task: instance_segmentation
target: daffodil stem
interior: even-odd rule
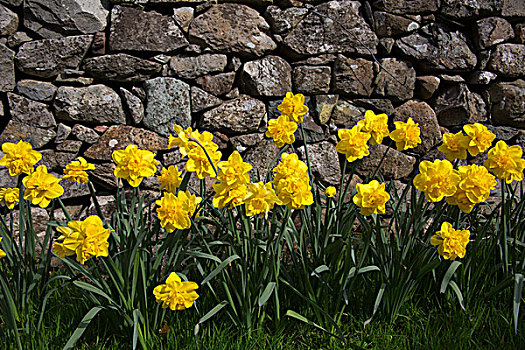
[[[208,160],[214,171],[217,177],[218,174],[218,171],[213,163],[213,162],[206,149],[198,140],[188,135],[188,138],[193,141],[197,143],[203,150]]]
[[[308,173],[310,180],[310,185],[312,188],[313,191],[313,179],[310,161],[309,155],[308,151],[307,146],[306,134],[304,128],[303,123],[300,123],[301,132],[304,145],[305,152],[305,156],[308,169]],[[314,194],[315,196],[315,191]]]
[[[95,209],[100,218],[104,221],[105,220],[102,213],[100,205],[96,196],[95,190],[90,180],[88,178],[88,188],[90,192],[91,198],[92,198]]]
[[[372,179],[374,179],[382,165],[390,149],[391,140],[387,146],[386,144],[386,149],[384,153],[383,154],[382,158],[381,158],[379,163],[375,169],[373,174],[371,178]]]
[[[502,198],[501,205],[501,227],[503,235],[503,247],[504,259],[503,263],[504,269],[505,274],[508,274],[508,254],[507,237],[507,233],[506,210],[506,202],[505,204],[506,197],[505,184],[502,180],[501,183],[501,194]]]
[[[57,198],[57,200],[61,207],[68,221],[71,221],[72,219],[67,209],[60,198]]]

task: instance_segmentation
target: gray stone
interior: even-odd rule
[[[166,150],[168,145],[168,140],[154,132],[143,129],[130,126],[118,125],[110,127],[99,139],[96,143],[86,150],[84,154],[86,158],[100,160],[112,160],[111,156],[114,150],[124,149],[128,144],[136,144],[138,148],[148,150],[155,153],[160,150]]]
[[[512,82],[501,82],[491,85],[488,90],[492,106],[491,110],[491,114],[494,124],[505,125],[521,128],[525,128],[525,80],[519,79]]]
[[[426,153],[442,141],[442,136],[436,114],[432,108],[427,103],[410,100],[395,109],[393,121],[401,121],[405,122],[410,116],[417,124],[418,122],[421,132],[421,137],[422,143],[413,149],[414,152],[421,154]]]
[[[445,126],[456,126],[468,123],[483,121],[486,117],[485,104],[479,95],[470,92],[468,88],[465,84],[457,84],[459,85],[454,85],[440,92],[436,98],[435,103],[433,107],[438,117],[439,124]]]
[[[181,7],[179,8],[175,8],[173,17],[177,24],[186,32],[188,32],[190,23],[191,23],[194,18],[194,9],[191,7]]]
[[[30,142],[35,149],[39,149],[46,145],[50,142],[55,138],[56,134],[52,129],[45,129],[39,128],[25,124],[19,122],[14,120],[10,120],[7,125],[3,131],[0,135],[0,144],[7,142],[17,142],[20,140],[24,140]]]
[[[6,7],[0,4],[0,35],[11,35],[15,33],[17,29],[19,23],[17,14]]]
[[[516,77],[525,76],[525,65],[517,62],[525,62],[525,44],[500,44],[492,54],[487,68],[494,71],[498,74],[507,77]]]
[[[21,32],[19,31],[8,37],[7,41],[7,45],[11,48],[16,48],[20,46],[21,44],[34,40],[34,39],[29,36],[26,32]]]
[[[176,124],[185,128],[191,125],[191,117],[190,88],[188,84],[174,78],[167,78],[161,77],[149,80],[144,83],[144,87],[147,95],[146,112],[143,122],[145,127],[162,135],[167,136],[173,132],[173,125]]]
[[[66,141],[71,132],[71,127],[68,126],[62,123],[59,123],[57,129],[55,141],[56,144],[59,144]]]
[[[15,83],[15,73],[14,60],[15,52],[11,50],[1,43],[0,44],[0,72],[1,70],[0,79],[0,92],[14,91]]]
[[[227,64],[227,56],[220,54],[206,54],[195,57],[174,56],[170,60],[170,67],[172,74],[180,78],[191,79],[211,73],[223,72]]]
[[[199,127],[211,130],[216,130],[227,133],[247,133],[257,131],[261,122],[266,115],[266,111],[264,103],[258,100],[245,96],[243,96],[236,99],[224,102],[223,104],[209,111],[204,113]]]
[[[52,101],[56,93],[57,89],[52,83],[27,79],[18,81],[16,85],[16,92],[26,97],[36,101],[48,102]]]
[[[400,49],[402,53],[419,61],[423,70],[433,69],[453,71],[464,71],[473,69],[476,65],[477,61],[476,55],[471,50],[467,43],[467,39],[465,35],[458,31],[452,31],[446,30],[443,26],[436,24],[431,24],[428,28],[432,37],[427,37],[417,33],[396,40],[396,46]]]
[[[88,196],[90,193],[88,186],[85,184],[78,183],[76,182],[62,181],[61,184],[62,185],[64,189],[64,194],[60,197],[63,199],[76,198],[86,196]],[[62,168],[65,167],[64,165]],[[75,158],[71,159],[72,160]]]
[[[438,88],[440,83],[440,79],[435,76],[417,76],[416,79],[416,88],[415,90],[416,96],[422,99],[428,99],[432,97],[434,93]]]
[[[379,53],[382,55],[390,55],[390,54],[395,43],[395,39],[391,38],[380,38],[379,41]]]
[[[525,22],[523,23],[519,23],[515,25],[515,29],[516,37],[518,42],[524,44],[525,42]]]
[[[113,190],[117,187],[117,179],[114,175],[114,171],[116,167],[114,163],[110,162],[111,163],[103,163],[97,164],[95,170],[92,171],[92,178],[93,182],[103,187],[108,189]],[[119,181],[119,186],[121,189],[123,185],[123,181]],[[110,213],[108,217],[112,217]]]
[[[484,49],[503,42],[513,38],[514,36],[514,32],[512,26],[509,22],[502,18],[496,17],[489,17],[477,21],[475,25],[475,37],[476,43],[479,48]]]
[[[437,11],[439,8],[439,0],[374,0],[373,4],[376,7],[387,12],[399,14],[424,13]]]
[[[128,111],[134,124],[137,125],[143,120],[144,116],[144,107],[142,102],[139,98],[129,91],[121,87],[120,91],[125,109]]]
[[[366,110],[371,110],[378,114],[384,113],[389,115],[394,113],[394,108],[391,101],[388,99],[354,99],[353,102],[356,105],[368,109]]]
[[[326,53],[332,53],[351,54],[355,53],[369,55],[371,52],[375,54],[378,41],[377,37],[370,27],[364,20],[359,13],[361,4],[357,1],[341,0],[334,0],[319,5],[315,7],[316,11],[327,15],[335,19],[346,27],[350,33],[341,29],[341,26],[333,21],[322,18],[313,13],[308,14],[284,39],[284,45],[295,54],[300,55],[316,55]]]
[[[106,27],[108,12],[103,6],[100,0],[25,0],[24,7],[24,26],[44,38],[56,38],[64,36],[79,34],[89,34],[101,31]]]
[[[75,158],[76,154],[68,152],[56,152],[51,149],[41,150],[42,158],[42,163],[46,165],[48,171],[55,171],[62,172],[62,169]],[[60,183],[63,185],[66,181]]]
[[[416,77],[416,72],[411,66],[405,62],[397,60],[396,58],[386,58],[381,60],[381,64],[385,68],[380,70],[375,79],[375,87],[374,91],[377,95],[391,98],[395,101],[401,101],[409,99],[413,97],[413,93]],[[391,73],[396,79],[392,78]],[[389,75],[386,71],[390,72]]]
[[[471,73],[468,77],[467,81],[469,84],[478,85],[486,85],[490,83],[497,78],[497,74],[487,71],[476,71]]]
[[[386,179],[399,179],[404,178],[410,175],[416,162],[416,158],[405,154],[385,145],[379,144],[369,148],[370,155],[360,160],[356,160],[356,171],[359,176],[366,177],[373,173],[380,164],[381,163],[379,170]],[[384,153],[386,153],[386,155],[383,160]]]
[[[196,79],[195,82],[200,85],[202,89],[214,95],[223,95],[227,93],[232,89],[235,78],[235,72],[230,72],[226,73],[222,73],[214,75],[207,75]]]
[[[268,23],[261,17],[257,11],[245,5],[225,3],[216,5],[201,15],[197,16],[190,25],[189,34],[190,41],[200,45],[209,47],[213,51],[225,53],[236,53],[242,56],[262,56],[269,52],[274,50],[277,46],[265,32],[269,29]]]
[[[501,11],[502,7],[502,3],[508,0],[477,0],[473,1],[469,0],[442,0],[442,4],[441,11],[444,15],[452,17],[456,19],[463,19],[476,17],[481,14],[490,13],[495,13]]]
[[[153,11],[144,11],[139,8],[120,6],[118,5],[112,8],[109,46],[111,51],[128,50],[160,52],[167,52],[179,49],[188,45],[187,41],[172,17],[163,15]]]
[[[503,2],[502,15],[508,17],[525,17],[525,3],[521,0],[504,0]]]
[[[192,86],[190,92],[191,90],[191,109],[192,113],[196,113],[201,111],[207,109],[220,105],[222,102],[222,100],[216,97],[197,87]]]
[[[0,187],[7,188],[12,188],[17,186],[17,177],[13,177],[9,175],[9,172],[7,168],[0,168]],[[0,157],[3,157],[3,154],[0,150]]]
[[[278,34],[287,32],[293,28],[307,15],[308,11],[306,8],[292,7],[282,10],[277,6],[271,5],[267,7],[264,15],[271,27],[273,33],[277,33]]]
[[[67,69],[77,69],[90,46],[93,36],[91,35],[82,35],[80,36],[73,36],[57,39],[47,39],[28,42],[21,45],[16,55],[16,59],[17,67],[23,72],[30,75],[47,78],[53,77],[63,72]]]
[[[238,151],[242,153],[246,151],[248,148],[253,147],[265,137],[264,134],[260,133],[254,133],[256,134],[251,134],[235,136],[230,137],[230,140],[234,148]]]
[[[333,111],[339,99],[339,95],[317,95],[313,97],[314,110],[313,111],[317,119],[321,125],[326,125],[329,121]]]
[[[134,82],[138,82],[147,80],[153,75],[161,71],[162,65],[158,63],[143,59],[128,55],[123,53],[115,54],[89,58],[84,61],[83,67],[87,74],[101,81]]]
[[[486,125],[489,130],[493,132],[496,136],[497,141],[498,140],[502,140],[507,142],[511,140],[520,134],[520,130],[512,127],[506,126],[498,126]]]
[[[373,66],[372,62],[361,58],[353,59],[339,55],[335,63],[334,70],[334,91],[342,94],[351,95],[370,96],[373,91],[372,82],[374,77]]]
[[[315,182],[331,185],[339,185],[341,178],[341,171],[340,164],[338,160],[338,154],[335,147],[332,143],[324,141],[319,143],[312,144],[308,144],[307,147],[308,154],[311,166],[311,171]],[[304,145],[297,150],[301,158],[306,160]]]
[[[309,94],[320,94],[329,92],[330,88],[331,74],[331,68],[328,66],[298,66],[294,68],[293,75],[293,80],[295,88],[298,92]]]
[[[326,139],[326,136],[322,127],[315,121],[313,117],[313,113],[308,113],[304,115],[302,126],[305,132],[306,143],[315,143],[327,140]],[[303,141],[303,136],[302,132],[296,132],[295,136],[297,141]],[[309,101],[305,103],[309,106]]]
[[[71,130],[71,134],[80,141],[92,144],[98,141],[99,137],[100,137],[96,131],[80,124],[75,124]]]
[[[243,92],[256,96],[281,96],[292,90],[291,72],[292,68],[283,58],[276,56],[268,56],[261,59],[245,63],[242,69],[240,79],[240,86]]]
[[[378,37],[387,37],[404,35],[419,29],[419,24],[415,21],[411,19],[404,17],[392,14],[385,12],[378,11],[374,13],[375,31]]]
[[[339,100],[336,104],[332,113],[332,121],[338,126],[346,128],[351,128],[356,125],[359,120],[363,119],[364,114],[366,110],[365,108],[357,106],[353,104],[348,101],[343,100]]]
[[[49,105],[43,103],[37,102],[22,96],[11,93],[7,93],[11,115],[15,121],[26,124],[30,126],[45,128],[56,126],[56,123],[52,113],[50,110]]]
[[[256,174],[260,174],[261,178],[258,180],[263,181],[270,181],[266,177],[269,172],[276,166],[280,158],[277,158],[279,154],[280,149],[275,146],[273,140],[264,138],[258,142],[255,146],[249,149],[243,157],[244,161],[250,163],[253,167],[250,173]]]
[[[0,0],[0,3],[2,3],[9,6],[14,7],[20,6],[23,2],[23,0]]]
[[[100,124],[107,123],[125,123],[125,116],[119,95],[109,87],[102,85],[94,85],[92,86],[75,88],[77,87],[63,86],[58,89],[54,104],[57,119],[71,121],[78,121],[88,123]]]

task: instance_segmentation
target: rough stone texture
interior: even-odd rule
[[[293,7],[282,10],[277,6],[271,5],[267,7],[264,16],[270,25],[273,32],[278,34],[286,32],[293,28],[305,17],[308,12],[307,8]]]
[[[515,28],[516,38],[519,43],[525,43],[525,21],[524,23],[520,23],[516,24]]]
[[[46,149],[41,151],[42,155],[42,163],[45,164],[49,171],[57,171],[62,173],[62,169],[75,158],[76,154],[68,152],[56,152],[50,149]],[[62,185],[68,181],[63,181],[61,184]]]
[[[521,44],[500,44],[492,54],[488,66],[489,69],[494,71],[499,74],[508,77],[514,77],[525,76],[525,64],[516,64],[516,62],[525,62],[525,45]]]
[[[421,132],[421,137],[422,143],[412,150],[418,154],[423,154],[427,152],[442,141],[442,136],[436,114],[432,108],[427,103],[410,100],[395,109],[393,121],[401,121],[405,122],[410,116],[417,124],[418,122]]]
[[[291,73],[292,69],[289,63],[282,58],[277,56],[268,56],[261,59],[245,63],[242,69],[239,84],[243,92],[256,96],[282,96],[292,89]]]
[[[375,80],[375,87],[374,92],[380,96],[390,97],[395,101],[401,101],[409,99],[413,97],[413,93],[416,77],[416,72],[410,65],[405,62],[397,60],[396,58],[386,58],[381,60],[381,63],[384,68],[379,71]],[[395,79],[385,71],[386,70],[396,77]]]
[[[191,23],[194,18],[194,8],[190,7],[182,7],[180,8],[175,8],[173,17],[177,24],[186,32],[188,32],[190,23]]]
[[[178,124],[185,128],[189,126],[191,122],[190,99],[190,88],[188,84],[174,78],[167,78],[162,77],[149,80],[144,83],[144,87],[147,95],[146,112],[143,122],[145,127],[162,135],[167,136],[173,132],[173,124]]]
[[[373,3],[374,6],[387,12],[399,14],[422,13],[437,11],[439,7],[439,0],[374,0]]]
[[[304,117],[302,125],[305,131],[306,141],[308,143],[315,143],[323,141],[327,138],[322,127],[314,120],[313,113],[307,113]],[[295,136],[297,141],[303,141],[303,136],[301,132],[296,132]],[[309,102],[307,104],[310,109],[312,109]]]
[[[463,71],[472,69],[476,66],[477,60],[476,56],[471,50],[467,43],[467,39],[465,35],[458,31],[450,31],[441,25],[437,24],[432,24],[428,26],[431,33],[430,39],[418,33],[396,40],[396,46],[400,49],[402,53],[419,61],[423,70],[432,69],[455,71]]]
[[[190,88],[191,94],[191,109],[192,113],[194,113],[220,105],[222,102],[222,100],[216,97],[197,87],[193,86]]]
[[[52,84],[48,82],[39,81],[27,79],[18,81],[16,85],[16,92],[26,97],[36,101],[49,102],[53,99],[57,91],[57,87]]]
[[[87,52],[93,37],[92,35],[83,35],[79,36],[72,36],[63,38],[38,40],[25,43],[20,47],[16,55],[16,61],[18,69],[27,74],[34,76],[46,78],[53,77],[63,72],[67,69],[78,69],[81,61]]]
[[[26,42],[34,40],[25,32],[17,32],[7,38],[7,45],[11,48],[16,48],[22,44]]]
[[[246,133],[258,131],[257,130],[262,120],[266,115],[265,104],[259,100],[243,96],[233,100],[225,102],[221,105],[209,111],[204,113],[201,122],[200,127],[207,129],[230,133]]]
[[[492,105],[491,109],[493,122],[500,125],[507,125],[521,128],[525,128],[525,80],[519,79],[512,82],[502,82],[493,84],[489,87],[488,91]]]
[[[91,171],[93,181],[99,185],[111,190],[117,189],[117,178],[114,176],[115,164],[111,162],[112,163],[103,163],[97,164],[95,170]],[[119,187],[122,189],[123,181],[119,181]]]
[[[438,88],[440,83],[440,78],[433,76],[420,76],[416,78],[416,88],[415,90],[416,96],[422,99],[428,99],[432,97],[434,93]]]
[[[227,56],[220,54],[206,54],[194,57],[175,56],[171,58],[169,64],[173,75],[182,78],[191,79],[211,73],[223,72],[227,64]]]
[[[24,7],[24,26],[44,38],[55,38],[69,35],[80,34],[89,34],[101,31],[106,27],[108,12],[102,5],[101,0],[25,0]]]
[[[55,143],[58,144],[65,142],[68,137],[71,133],[72,128],[59,122],[56,133]]]
[[[88,186],[84,184],[77,183],[73,183],[68,181],[62,181],[61,184],[62,185],[64,189],[64,194],[60,197],[63,199],[76,198],[84,196],[88,196],[90,194]],[[65,166],[61,166],[62,169]]]
[[[56,123],[52,113],[50,110],[49,105],[31,100],[25,97],[11,93],[7,94],[10,109],[13,120],[32,126],[46,128],[56,126]]]
[[[99,135],[96,131],[90,128],[84,126],[80,124],[75,124],[71,130],[71,134],[79,140],[86,143],[91,144],[97,142],[100,136]]]
[[[404,35],[418,29],[420,27],[418,23],[411,19],[404,17],[392,14],[385,12],[378,11],[374,13],[374,19],[376,31],[375,31],[378,37],[387,37]]]
[[[440,125],[447,126],[454,126],[461,125],[466,123],[483,121],[486,116],[485,104],[479,95],[472,93],[465,84],[459,84],[449,87],[448,89],[444,90],[436,97],[434,109],[438,117]]]
[[[520,134],[520,130],[512,127],[504,126],[497,126],[487,125],[487,128],[493,132],[496,136],[497,141],[498,140],[503,140],[507,142],[511,140]]]
[[[124,149],[129,144],[135,144],[141,149],[145,149],[155,153],[160,150],[166,150],[168,144],[167,139],[154,132],[130,126],[119,125],[117,126],[112,126],[101,136],[97,142],[93,145],[84,153],[87,158],[99,160],[111,160],[111,155],[114,150]]]
[[[142,102],[139,98],[129,91],[123,88],[120,88],[120,92],[122,97],[123,104],[125,108],[128,112],[132,120],[135,125],[139,124],[144,118],[144,107]]]
[[[514,32],[512,27],[510,23],[503,18],[495,17],[489,17],[477,21],[475,25],[475,39],[476,43],[479,48],[484,49],[494,45],[508,40],[514,38]]]
[[[336,104],[332,113],[332,121],[338,126],[345,128],[351,128],[356,125],[359,120],[363,119],[363,116],[366,110],[365,108],[359,107],[347,101],[343,100],[339,100]]]
[[[53,140],[56,134],[53,130],[49,129],[43,129],[31,126],[18,122],[14,120],[10,120],[7,125],[3,131],[0,135],[0,144],[7,142],[17,142],[20,140],[26,140],[32,144],[33,148],[37,149],[41,148]]]
[[[342,0],[335,0],[315,6],[316,11],[329,16],[335,19],[344,25],[351,32],[349,33],[341,29],[340,25],[331,20],[321,18],[317,15],[313,13],[308,14],[286,37],[284,40],[284,45],[297,55],[316,55],[326,53],[340,53],[344,54],[353,53],[370,55],[368,49],[375,54],[378,41],[377,37],[369,26],[359,14],[360,7],[360,3],[356,1]]]
[[[330,91],[331,69],[329,66],[295,66],[292,76],[296,92],[307,94],[315,94],[326,93]]]
[[[56,148],[57,151],[68,152],[77,154],[82,146],[82,142],[81,141],[69,140],[65,140],[65,141],[57,145]]]
[[[340,164],[338,161],[338,154],[334,145],[329,142],[326,141],[313,144],[308,144],[307,147],[308,154],[310,161],[312,174],[316,182],[318,181],[324,184],[337,185],[340,183],[341,177],[341,171]],[[306,159],[304,146],[297,149],[302,159]]]
[[[240,152],[245,152],[249,147],[253,147],[265,137],[264,134],[260,134],[258,133],[256,134],[251,134],[236,136],[230,137],[230,141],[235,149]]]
[[[503,2],[509,0],[478,0],[474,1],[466,0],[442,0],[442,4],[441,11],[444,15],[452,17],[456,19],[460,19],[476,17],[482,13],[486,13],[491,11],[495,12],[501,10]]]
[[[0,4],[0,35],[11,35],[15,33],[17,29],[19,23],[17,14],[6,7]]]
[[[385,113],[389,115],[394,113],[394,108],[391,101],[387,99],[354,99],[353,101],[356,105],[364,108],[373,110],[376,113]],[[363,116],[364,118],[364,113]]]
[[[169,52],[187,46],[188,42],[172,17],[163,15],[153,11],[146,12],[134,7],[116,6],[112,8],[109,46],[111,51],[128,50],[163,52]]]
[[[226,3],[213,6],[203,14],[196,17],[190,26],[189,33],[190,41],[209,48],[214,51],[225,53],[236,53],[242,56],[261,56],[275,49],[276,45],[270,37],[264,33],[269,29],[268,23],[260,16],[258,12],[245,5]]]
[[[335,63],[334,70],[334,91],[342,94],[351,95],[370,96],[373,91],[372,82],[374,77],[373,66],[372,62],[361,58],[353,59],[339,55]]]
[[[64,120],[98,124],[105,123],[125,123],[125,116],[119,95],[109,87],[102,85],[95,85],[91,86],[78,88],[74,87],[63,86],[58,89],[54,103],[57,119]]]
[[[15,52],[11,50],[7,47],[4,44],[0,43],[0,72],[1,70],[0,79],[0,92],[14,91],[15,83],[15,71],[14,62]]]
[[[525,17],[525,5],[522,0],[504,0],[503,2],[503,6],[501,14],[504,16],[513,17]]]
[[[360,160],[356,161],[356,171],[358,175],[365,177],[373,173],[380,163],[385,153],[388,152],[381,165],[379,170],[384,177],[392,179],[400,179],[408,176],[412,171],[416,162],[416,158],[405,154],[385,145],[380,144],[375,146],[370,147],[370,155]]]
[[[486,85],[488,84],[497,78],[497,74],[487,71],[475,71],[477,72],[472,72],[468,77],[467,81],[469,84],[478,85]]]
[[[0,187],[6,188],[7,187],[16,187],[17,185],[17,177],[13,177],[9,175],[9,172],[7,168],[4,168],[0,169]],[[4,154],[0,151],[0,157],[3,157]]]
[[[275,167],[277,163],[272,163],[274,159],[278,156],[279,152],[279,148],[275,147],[273,140],[265,138],[257,143],[253,148],[249,149],[243,157],[244,161],[252,164],[253,168],[251,171],[254,175],[255,174],[259,173],[261,177],[260,181],[266,181],[266,174],[270,171]]]
[[[214,75],[208,75],[200,77],[195,80],[197,84],[201,86],[202,89],[214,95],[223,95],[227,93],[232,89],[235,78],[235,72],[229,72],[227,73],[222,73]]]
[[[317,95],[313,97],[313,101],[314,107],[313,111],[317,119],[321,125],[326,125],[329,121],[333,111],[339,99],[339,95]]]
[[[104,81],[133,82],[138,82],[147,80],[153,75],[161,71],[162,65],[158,63],[121,53],[118,54],[95,57],[84,60],[83,68],[87,74],[99,80]]]
[[[13,7],[15,7],[20,6],[23,2],[23,0],[0,0],[0,3]]]

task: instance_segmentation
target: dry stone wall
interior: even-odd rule
[[[525,0],[385,0],[363,1],[233,0],[219,3],[196,0],[0,0],[0,143],[22,139],[29,141],[44,154],[44,162],[56,173],[75,157],[82,156],[98,166],[93,175],[99,186],[115,186],[110,153],[132,142],[156,152],[164,165],[181,163],[177,150],[167,150],[167,139],[174,123],[213,131],[224,155],[237,149],[262,172],[279,151],[264,135],[268,119],[278,117],[277,106],[287,91],[305,94],[310,111],[304,122],[315,177],[327,184],[336,184],[341,178],[340,157],[335,150],[337,128],[354,126],[367,109],[389,114],[391,123],[411,117],[421,125],[423,144],[409,153],[388,149],[388,143],[372,147],[371,156],[357,163],[356,172],[365,177],[378,163],[385,151],[389,152],[381,170],[390,179],[404,179],[413,172],[418,160],[442,157],[436,150],[445,131],[457,132],[466,123],[481,122],[489,125],[500,140],[525,145]],[[13,185],[5,170],[0,170],[0,186]],[[85,190],[75,188],[66,191],[70,197],[85,195]],[[298,152],[304,154],[304,144],[297,134]],[[155,187],[154,180],[145,185]]]

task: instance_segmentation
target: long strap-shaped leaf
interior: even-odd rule
[[[88,326],[92,320],[104,307],[98,306],[89,310],[81,321],[64,347],[63,350],[67,350],[72,349],[83,334],[85,330]]]

